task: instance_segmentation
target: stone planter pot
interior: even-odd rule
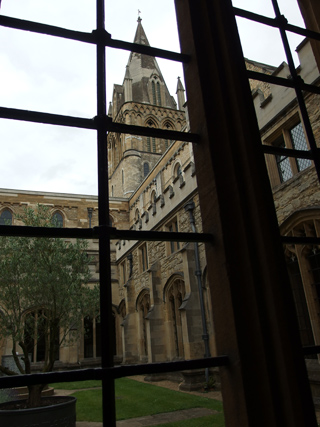
[[[13,410],[2,409],[6,404],[0,404],[0,426],[21,427],[58,427],[76,427],[76,398],[68,396],[66,397],[49,397],[45,399],[52,402],[58,399],[59,403],[36,408],[24,409],[11,409]]]

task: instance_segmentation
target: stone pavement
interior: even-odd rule
[[[201,417],[214,414],[219,412],[210,409],[204,408],[194,408],[192,409],[177,411],[149,416],[142,417],[119,421],[116,423],[117,427],[141,427],[156,426],[170,422],[181,421],[188,419]],[[102,423],[92,422],[77,422],[76,425],[78,427],[102,427]]]

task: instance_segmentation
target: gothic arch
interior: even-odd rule
[[[157,73],[153,72],[150,77],[149,82],[149,95],[150,103],[153,105],[162,106],[162,96],[161,92],[162,92],[161,88],[162,84],[160,77]]]
[[[158,128],[158,122],[155,116],[151,115],[147,116],[149,117],[146,117],[144,124],[145,127],[151,127]]]
[[[299,223],[312,219],[320,220],[320,206],[315,206],[317,207],[302,209],[297,211],[292,214],[287,218],[286,218],[280,226],[280,231],[282,235],[287,235],[288,232]]]
[[[167,118],[165,118],[162,123],[161,126],[161,128],[170,130],[174,130],[175,128],[174,122],[171,120]]]
[[[5,207],[0,210],[0,225],[12,225],[13,223],[13,213],[11,209],[7,207]]]
[[[57,227],[63,228],[65,226],[65,222],[66,218],[65,217],[65,213],[59,209],[55,209],[52,213],[52,218],[53,224]]]
[[[177,160],[173,163],[172,168],[172,179],[175,180],[175,178],[179,178],[177,177],[183,176],[182,167],[180,160]]]
[[[320,322],[318,314],[320,311],[320,249],[318,245],[310,244],[298,245],[290,244],[286,244],[284,248],[284,252],[293,296],[296,308],[297,317],[299,325],[301,341],[304,346],[320,344]],[[310,208],[295,212],[286,219],[280,227],[280,233],[287,236],[320,237],[320,208]]]
[[[150,299],[150,292],[148,288],[144,288],[139,294],[136,301],[136,310],[138,314],[139,344],[138,342],[139,348],[139,354],[142,356],[141,359],[148,358],[149,353],[150,341],[150,337],[149,324],[147,319],[149,311],[151,306]]]
[[[184,358],[183,326],[185,321],[181,315],[182,303],[186,294],[185,287],[185,283],[181,274],[174,274],[167,282],[164,288],[163,295],[165,306],[165,320],[167,331],[167,352],[170,360]]]
[[[121,319],[123,320],[126,316],[127,315],[126,308],[125,298],[123,298],[120,302],[118,307],[118,311]]]

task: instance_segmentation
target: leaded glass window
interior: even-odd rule
[[[301,122],[294,127],[290,130],[290,134],[292,142],[293,148],[299,150],[308,150],[308,147],[304,131]],[[308,159],[302,159],[298,158],[297,161],[297,166],[299,171],[301,171],[311,166],[311,161]]]

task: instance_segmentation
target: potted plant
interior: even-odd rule
[[[98,291],[97,287],[92,288],[87,285],[90,277],[89,267],[90,259],[87,254],[87,242],[82,240],[68,241],[58,238],[44,238],[14,237],[0,236],[0,342],[11,342],[11,352],[15,365],[15,369],[0,365],[0,371],[5,375],[30,374],[36,343],[38,351],[41,346],[41,372],[49,372],[53,370],[61,345],[67,341],[70,343],[77,338],[77,334],[81,329],[81,320],[83,316],[98,306]],[[15,217],[25,225],[41,227],[54,227],[59,225],[46,206],[38,205],[37,210],[26,208],[23,214]],[[41,407],[41,393],[46,384],[28,385],[28,397],[24,404],[25,409]]]

